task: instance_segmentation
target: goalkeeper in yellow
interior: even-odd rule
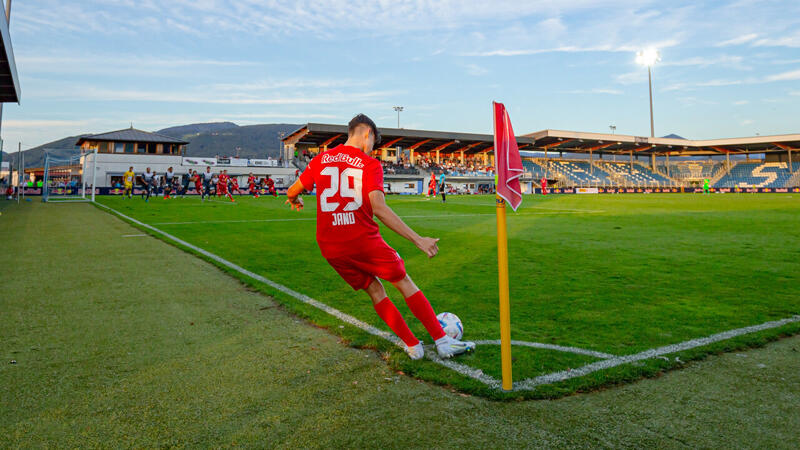
[[[124,184],[123,199],[126,194],[130,200],[132,197],[133,184],[135,177],[135,175],[133,171],[133,167],[131,166],[128,171],[123,174],[123,180]]]

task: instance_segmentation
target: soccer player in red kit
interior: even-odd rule
[[[228,189],[228,185],[229,177],[227,173],[227,170],[223,170],[220,174],[218,179],[217,188],[218,192],[218,196],[223,195],[230,197],[231,202],[235,202],[234,198]]]
[[[192,174],[191,179],[194,181],[195,185],[195,189],[197,193],[201,195],[201,199],[203,195],[203,183],[202,176],[199,175],[195,169]]]
[[[380,142],[380,135],[374,122],[362,113],[351,119],[348,129],[348,140],[343,144],[314,157],[299,178],[289,189],[287,203],[299,211],[304,205],[300,193],[317,188],[317,239],[322,255],[347,283],[355,290],[365,290],[372,300],[375,310],[380,317],[405,344],[407,353],[413,360],[424,357],[423,343],[411,332],[399,311],[389,298],[380,279],[387,280],[399,290],[415,317],[420,320],[434,341],[438,354],[443,357],[450,357],[474,350],[476,344],[453,339],[445,334],[428,300],[407,274],[403,261],[397,252],[384,241],[374,220],[373,214],[389,228],[410,241],[431,258],[438,253],[438,239],[420,236],[404,223],[386,203],[383,188],[383,173],[381,163],[370,156],[375,144]]]
[[[277,197],[277,195],[274,180],[273,181],[269,175],[267,175],[266,181],[266,185],[268,189],[269,194],[275,197]]]
[[[231,180],[231,195],[234,192],[238,193],[241,197],[241,193],[237,177],[233,177],[229,180]]]
[[[540,181],[541,183],[542,194],[545,195],[547,195],[547,180],[545,176],[543,176]]]
[[[252,174],[254,173],[250,173],[247,180],[248,186],[248,187],[250,194],[254,196],[254,198],[258,198],[260,196],[259,195],[256,189],[256,177]]]

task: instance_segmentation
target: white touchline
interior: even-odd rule
[[[148,236],[145,234],[132,234],[128,235],[122,235],[121,237],[125,238],[132,237],[141,237]]]
[[[518,345],[579,353],[605,359],[574,369],[547,374],[515,382],[512,390],[533,390],[540,386],[559,382],[629,363],[687,350],[751,333],[779,327],[800,321],[800,314],[788,318],[722,332],[706,337],[694,339],[641,352],[633,355],[617,356],[577,348],[520,341],[512,341]],[[239,266],[216,255],[167,233],[155,227],[132,218],[98,202],[93,203],[129,221],[158,233],[171,240],[251,278],[268,285],[307,304],[315,307],[370,334],[381,337],[403,349],[403,344],[394,334],[388,333],[314,299]],[[500,381],[476,369],[454,361],[440,358],[432,350],[425,354],[432,361],[495,389],[501,389]],[[485,344],[493,344],[497,341],[476,341]]]

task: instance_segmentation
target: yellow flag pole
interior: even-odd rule
[[[499,291],[499,301],[501,345],[502,388],[506,391],[511,391],[513,386],[512,377],[510,323],[509,288],[508,265],[507,237],[506,216],[506,208],[505,201],[497,194],[496,200],[497,234]]]

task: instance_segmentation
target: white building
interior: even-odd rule
[[[184,176],[195,170],[199,172],[205,171],[207,166],[211,166],[212,172],[218,173],[226,169],[231,177],[238,177],[243,185],[250,172],[261,178],[270,174],[278,187],[286,187],[294,181],[296,168],[278,167],[278,161],[273,159],[220,158],[216,157],[185,157],[185,148],[188,143],[171,137],[130,128],[113,132],[83,136],[75,144],[81,147],[84,156],[81,160],[81,165],[86,168],[83,172],[87,185],[92,185],[94,176],[97,187],[111,187],[122,180],[122,176],[131,166],[137,175],[144,173],[148,167],[158,175],[163,175],[171,166],[175,175]]]

